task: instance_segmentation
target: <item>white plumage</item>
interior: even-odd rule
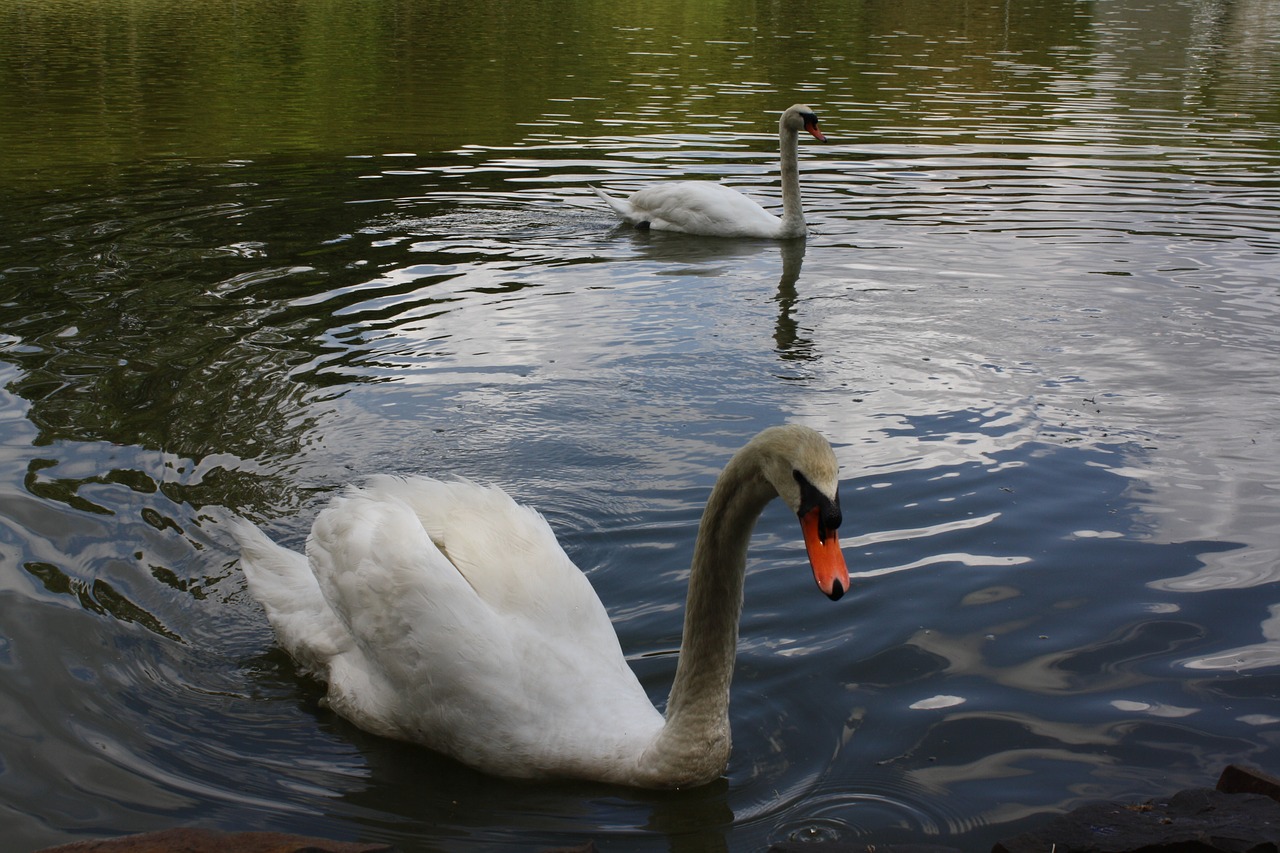
[[[728,755],[728,679],[732,672],[747,538],[764,503],[780,492],[799,513],[819,585],[834,599],[849,586],[834,529],[839,519],[834,456],[823,438],[801,426],[767,429],[731,460],[708,502],[691,575],[684,644],[666,718],[655,709],[626,662],[606,611],[585,576],[565,555],[545,520],[498,489],[461,481],[380,476],[335,498],[315,521],[304,556],[278,546],[247,520],[233,523],[251,593],[261,602],[282,646],[310,673],[327,682],[331,709],[372,733],[426,745],[484,771],[512,777],[570,776],[653,788],[709,782],[722,772]]]
[[[595,193],[610,206],[621,219],[635,226],[705,236],[781,239],[804,236],[807,232],[800,196],[797,158],[798,134],[804,129],[816,138],[825,142],[825,137],[818,128],[818,118],[809,107],[797,104],[784,111],[779,122],[780,165],[783,196],[783,214],[781,218],[765,210],[756,202],[730,187],[704,181],[690,181],[660,184],[642,189],[625,199],[616,198],[594,187]]]

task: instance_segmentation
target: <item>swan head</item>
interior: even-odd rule
[[[787,109],[783,114],[780,120],[780,127],[784,130],[797,134],[802,130],[807,132],[820,141],[826,142],[826,136],[819,130],[817,114],[809,107],[802,104],[796,104]]]
[[[762,473],[783,501],[799,518],[807,551],[816,582],[823,593],[836,601],[848,590],[850,583],[847,567],[838,541],[837,530],[842,520],[838,491],[838,463],[829,442],[819,433],[807,427],[792,424],[766,429],[752,441],[759,455]]]

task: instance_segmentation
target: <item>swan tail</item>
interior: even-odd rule
[[[281,645],[309,673],[327,679],[329,662],[350,646],[350,634],[326,601],[305,556],[278,545],[251,522],[237,518],[230,521],[230,529],[241,550],[241,564],[251,594],[262,606]]]
[[[629,202],[625,199],[621,199],[613,196],[592,185],[589,185],[593,192],[602,200],[623,220],[634,225],[638,225],[642,222],[637,218]]]

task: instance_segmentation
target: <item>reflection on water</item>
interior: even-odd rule
[[[1147,797],[1206,781],[1228,760],[1272,764],[1280,632],[1268,592],[1277,580],[1275,373],[1280,194],[1278,20],[1267,2],[969,4],[952,11],[883,2],[689,16],[683,4],[575,4],[572,20],[484,2],[446,10],[410,1],[311,8],[80,2],[0,9],[0,190],[7,216],[0,223],[0,692],[0,809],[16,850],[179,823],[302,831],[420,850],[547,846],[594,838],[616,849],[759,849],[771,840],[937,840],[977,850],[1047,814],[1098,797]],[[814,599],[798,565],[792,518],[775,506],[761,520],[753,546],[733,706],[735,750],[726,780],[698,791],[650,794],[568,784],[512,785],[354,730],[319,705],[320,692],[276,648],[220,524],[224,508],[252,517],[293,546],[332,491],[373,471],[456,473],[502,484],[544,513],[600,593],[647,691],[661,703],[674,670],[686,567],[702,503],[719,466],[748,435],[780,419],[799,419],[829,434],[842,461],[852,593],[837,604]],[[585,185],[685,177],[724,180],[776,208],[776,111],[799,99],[817,106],[833,141],[801,163],[810,239],[794,244],[707,240],[620,230]]]

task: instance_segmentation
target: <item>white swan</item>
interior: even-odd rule
[[[665,717],[655,709],[626,662],[606,611],[585,576],[567,558],[541,514],[517,504],[503,491],[467,482],[381,476],[336,498],[316,519],[304,556],[276,545],[247,520],[232,523],[251,592],[261,602],[281,644],[304,669],[328,682],[328,706],[360,727],[379,735],[420,743],[488,773],[511,777],[570,777],[645,787],[680,787],[708,783],[724,772],[730,751],[729,685],[734,665],[748,541],[763,506],[778,495],[798,514],[814,575],[822,592],[837,600],[850,585],[836,533],[840,518],[836,459],[826,439],[807,427],[789,425],[766,429],[733,456],[714,486],[699,528],[690,575],[682,645]]]
[[[621,219],[636,226],[706,236],[782,239],[804,236],[807,232],[801,201],[797,161],[798,134],[803,129],[822,142],[827,140],[818,127],[818,117],[808,106],[797,104],[787,109],[780,118],[779,129],[783,215],[779,218],[739,192],[721,184],[702,181],[690,181],[660,184],[637,191],[624,201],[593,187],[593,191],[613,209]]]

